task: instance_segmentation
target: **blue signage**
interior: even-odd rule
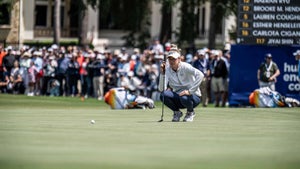
[[[258,88],[257,71],[261,63],[264,62],[266,52],[267,53],[271,53],[273,60],[278,66],[281,73],[277,79],[276,86],[276,91],[277,91],[284,96],[294,98],[300,100],[300,80],[298,76],[298,61],[295,60],[295,56],[293,54],[295,51],[300,49],[300,46],[276,46],[254,45],[232,45],[231,51],[230,66],[229,96],[229,102],[230,106],[246,106],[250,104],[248,98],[251,92]]]

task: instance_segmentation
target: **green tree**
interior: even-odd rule
[[[178,39],[178,43],[181,44],[185,43],[190,44],[194,44],[195,34],[196,36],[195,28],[196,16],[194,12],[196,7],[196,1],[198,0],[192,0],[188,1],[184,0],[181,0],[181,16],[180,31]]]
[[[160,30],[160,34],[159,38],[162,43],[164,43],[171,39],[172,33],[172,9],[176,3],[180,0],[155,0],[162,5],[161,11],[162,17]]]
[[[231,14],[235,14],[237,17],[237,7],[238,3],[237,0],[210,0],[211,4],[211,11],[210,20],[209,39],[208,48],[212,49],[216,47],[215,38],[216,40],[216,32],[217,24],[220,24],[224,18]]]
[[[124,7],[121,21],[123,21],[123,29],[130,31],[128,32],[130,33],[122,38],[126,40],[125,46],[132,46],[137,47],[142,49],[146,48],[149,44],[148,43],[150,39],[150,33],[149,28],[151,24],[150,21],[150,4],[151,0],[122,0],[124,4]]]

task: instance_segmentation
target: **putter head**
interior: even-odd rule
[[[157,122],[163,122],[163,119],[162,119]]]

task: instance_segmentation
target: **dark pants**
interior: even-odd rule
[[[68,94],[71,95],[75,96],[78,92],[77,84],[78,80],[78,75],[69,75],[68,77],[67,75],[68,86],[69,84],[68,88],[69,90]]]
[[[88,95],[90,96],[92,91],[92,81],[90,77],[86,75],[80,75],[80,77],[82,89],[81,95],[83,96]]]
[[[193,112],[195,107],[199,105],[200,103],[200,97],[199,97],[196,95],[195,94],[187,96],[188,95],[183,96],[180,96],[176,93],[172,91],[169,90],[165,90],[167,91],[162,92],[160,98],[161,101],[168,107],[173,111],[179,111],[179,109],[183,109],[186,108],[188,112]]]
[[[59,91],[61,97],[62,96],[65,94],[66,96],[68,93],[67,94],[68,90],[68,85],[67,78],[65,74],[59,73],[61,74],[57,74],[56,78],[59,82],[60,83],[60,87]]]

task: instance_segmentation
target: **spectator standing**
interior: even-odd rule
[[[203,107],[207,107],[209,98],[208,97],[208,87],[209,83],[208,82],[210,75],[210,64],[209,60],[205,58],[205,51],[203,50],[198,50],[196,54],[195,60],[193,61],[192,65],[197,69],[201,71],[204,75],[204,77],[200,85],[201,97]]]
[[[28,92],[28,82],[29,84],[28,77],[28,70],[30,66],[31,59],[31,55],[28,51],[24,52],[21,56],[19,64],[20,62],[20,74],[22,75],[23,83],[25,90],[25,92],[24,92],[27,96]]]
[[[272,90],[275,91],[275,84],[277,80],[276,78],[280,75],[280,71],[277,65],[272,59],[272,54],[268,53],[266,54],[265,55],[265,61],[262,63],[261,63],[259,68],[257,72],[257,76],[259,85],[260,88],[264,87],[268,87]]]
[[[82,88],[81,95],[81,99],[84,100],[84,98],[88,98],[89,92],[90,94],[91,86],[91,82],[90,77],[88,73],[89,73],[89,72],[88,68],[89,70],[88,64],[89,66],[91,54],[87,54],[86,56],[85,54],[84,60],[81,65],[81,71],[80,75],[81,81],[81,90]]]
[[[220,100],[222,100],[222,107],[225,107],[226,103],[225,90],[225,86],[228,74],[227,68],[224,60],[222,59],[221,58],[221,53],[217,50],[211,51],[214,58],[211,65],[211,76],[212,74],[211,84],[212,90],[214,94],[215,98],[215,107],[219,107]]]
[[[63,56],[59,58],[57,62],[58,62],[58,66],[56,75],[56,79],[57,79],[60,85],[59,94],[60,96],[64,96],[68,95],[68,88],[67,73],[68,66],[70,61],[72,57],[72,48],[70,47],[68,47],[68,49],[67,53],[61,55]]]
[[[35,90],[36,76],[38,73],[39,72],[37,67],[34,65],[34,61],[32,60],[31,59],[30,66],[28,69],[28,84],[29,90],[27,95],[30,96],[34,96],[35,94],[34,92]]]
[[[11,70],[14,66],[14,61],[16,60],[14,52],[13,53],[12,48],[13,47],[9,46],[7,48],[7,53],[3,59],[3,70],[9,74],[11,71]]]
[[[110,50],[106,50],[105,54],[106,58],[106,64],[108,65],[105,76],[105,82],[104,93],[108,92],[111,88],[117,87],[118,80],[117,79],[117,71],[118,63],[116,59],[112,54]]]
[[[74,52],[70,61],[68,64],[67,73],[68,88],[69,90],[68,94],[73,97],[77,95],[78,93],[77,83],[79,79],[79,69],[80,67],[78,62],[77,61],[77,53]]]
[[[40,95],[42,86],[43,72],[43,65],[44,65],[42,57],[42,52],[40,51],[36,51],[33,53],[33,57],[32,59],[36,68],[38,72],[36,76],[35,91],[36,89],[35,93],[36,95]]]
[[[83,83],[84,78],[83,80],[84,73],[86,73],[82,66],[83,63],[85,59],[84,55],[87,56],[88,54],[89,56],[90,50],[89,53],[85,53],[83,56],[83,54],[81,50],[79,50],[77,56],[77,61],[79,65],[79,75],[80,85],[80,89],[79,93],[81,96],[82,92],[83,89],[82,88],[84,84],[83,85],[84,81]]]
[[[46,60],[44,67],[44,77],[43,81],[42,94],[45,95],[49,95],[50,91],[49,90],[50,85],[51,87],[51,83],[55,77],[56,73],[56,71],[58,64],[54,55],[52,54],[50,54]]]
[[[102,100],[104,95],[104,82],[105,68],[107,67],[105,63],[105,56],[101,54],[99,54],[96,56],[96,60],[92,63],[91,67],[93,70],[93,79],[94,97],[95,97],[99,100]]]
[[[222,53],[221,57],[222,55],[221,59],[224,60],[224,61],[226,65],[227,71],[227,75],[225,83],[225,89],[224,94],[226,104],[228,100],[229,81],[230,79],[229,80],[230,64],[230,51],[228,50],[224,50],[224,55],[222,51],[221,53]]]

